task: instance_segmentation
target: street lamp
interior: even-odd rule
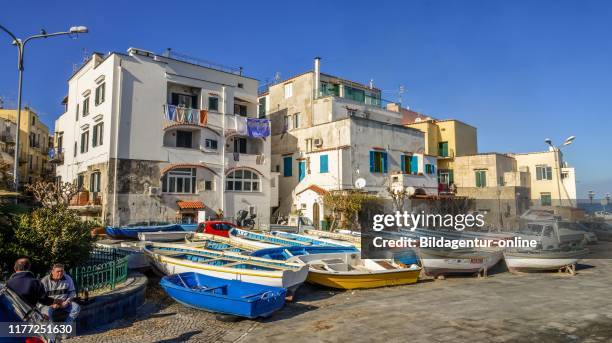
[[[30,40],[41,38],[46,38],[63,35],[71,35],[81,33],[87,33],[88,31],[87,27],[83,26],[72,26],[69,30],[64,32],[48,33],[42,29],[40,34],[30,36],[22,40],[18,38],[10,31],[0,24],[0,29],[7,33],[13,40],[12,44],[17,46],[18,50],[18,69],[19,73],[18,84],[18,97],[17,104],[16,133],[14,157],[13,176],[14,190],[17,191],[19,183],[18,173],[19,157],[19,148],[21,109],[22,85],[24,65],[23,64],[25,47]]]
[[[543,141],[550,146],[550,150],[554,152],[555,160],[555,165],[557,169],[557,181],[559,200],[559,205],[562,205],[561,186],[560,187],[561,171],[559,157],[560,152],[561,148],[568,146],[572,144],[576,137],[572,135],[565,140],[562,145],[558,146],[553,145],[551,138],[547,138]],[[569,200],[571,207],[571,200],[567,199]]]
[[[587,193],[590,200],[590,204],[592,205],[593,204],[593,200],[595,196],[595,192],[593,190],[589,190],[588,193]]]

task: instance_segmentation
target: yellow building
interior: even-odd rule
[[[26,107],[21,110],[19,149],[20,147],[19,166],[19,179],[21,184],[35,181],[36,180],[48,176],[48,158],[49,130],[47,126],[41,122],[39,116],[32,110]],[[0,118],[6,119],[16,124],[17,109],[0,109]]]
[[[406,124],[406,126],[417,129],[425,133],[425,154],[436,156],[438,157],[438,170],[439,182],[447,186],[454,183],[454,158],[460,156],[464,156],[477,154],[477,128],[457,120],[451,119],[447,120],[425,119],[417,118],[415,122]]]

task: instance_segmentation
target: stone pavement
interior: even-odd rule
[[[584,260],[575,277],[551,273],[540,273],[517,275],[503,272],[503,263],[486,279],[455,277],[444,280],[427,280],[414,285],[380,289],[337,292],[306,285],[297,292],[296,300],[267,320],[227,322],[216,320],[215,315],[190,309],[172,302],[157,287],[150,290],[149,299],[136,318],[128,319],[92,334],[74,339],[68,342],[280,342],[370,342],[374,341],[401,342],[612,342],[612,260]]]

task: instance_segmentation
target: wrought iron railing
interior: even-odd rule
[[[123,282],[127,279],[128,269],[128,257],[129,253],[114,248],[96,247],[92,252],[87,263],[71,269],[68,272],[74,281],[77,292],[80,294],[106,288],[113,289],[119,284]]]

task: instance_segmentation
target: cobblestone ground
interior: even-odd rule
[[[227,322],[216,320],[215,315],[190,309],[172,302],[157,287],[149,291],[149,299],[138,315],[86,336],[70,340],[70,342],[281,342],[369,342],[373,341],[402,342],[612,342],[612,260],[583,260],[575,277],[551,273],[515,275],[503,271],[503,263],[486,279],[460,277],[443,280],[427,280],[414,285],[390,288],[341,292],[335,292],[306,285],[299,290],[295,301],[267,320]]]

